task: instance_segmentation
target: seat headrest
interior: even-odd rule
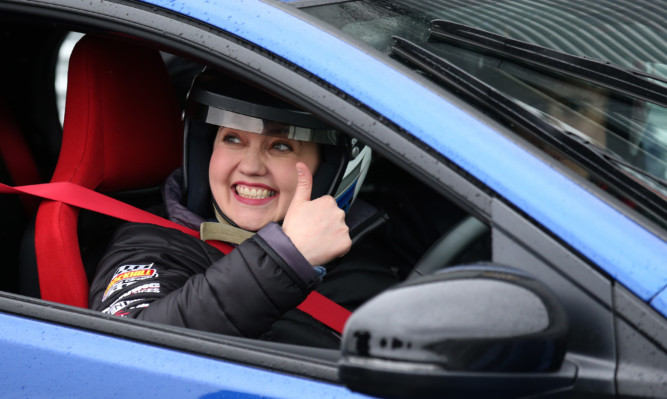
[[[158,51],[128,44],[122,41],[85,35],[76,45],[71,56],[68,77],[67,102],[62,145],[58,162],[52,181],[70,181],[105,192],[128,190],[158,185],[163,182],[170,172],[180,166],[182,155],[182,127],[179,108],[164,64]]]

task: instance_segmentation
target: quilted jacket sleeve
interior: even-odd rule
[[[111,314],[219,333],[257,338],[287,311],[297,306],[319,282],[318,276],[278,227],[272,225],[237,247],[226,256],[202,241],[177,231],[150,225],[128,224],[119,229],[99,265],[91,287],[91,308]]]

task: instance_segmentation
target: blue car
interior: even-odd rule
[[[0,393],[7,398],[67,397],[288,398],[578,397],[667,398],[667,23],[667,3],[663,0],[432,0],[235,0],[7,0],[0,2],[0,46],[3,56],[0,90],[0,246],[3,256],[0,295]],[[147,209],[160,200],[160,183],[183,162],[181,114],[193,75],[205,67],[230,74],[294,104],[372,149],[373,158],[357,199],[383,212],[369,230],[391,258],[390,270],[402,281],[378,290],[350,310],[336,349],[223,335],[108,315],[87,308],[90,267],[129,208]],[[81,65],[68,64],[73,45],[82,37],[95,40],[83,65],[93,65],[101,75],[88,75]],[[176,112],[161,117],[165,98],[173,98]],[[144,54],[166,71],[164,76],[144,64]],[[89,116],[72,120],[82,108]],[[88,135],[68,136],[73,129]],[[164,127],[145,122],[160,119]],[[139,137],[157,129],[151,139]]]

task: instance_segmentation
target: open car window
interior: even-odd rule
[[[414,176],[384,154],[385,150],[371,146],[375,152],[365,183],[360,190],[357,201],[378,214],[371,226],[355,226],[354,239],[362,260],[378,262],[378,257],[385,261],[381,275],[375,281],[365,281],[363,277],[365,265],[360,263],[348,282],[344,275],[340,297],[347,301],[344,305],[353,310],[372,297],[403,280],[431,273],[454,264],[491,260],[490,230],[487,226],[441,193]],[[29,98],[45,106],[54,107],[59,112],[49,115],[53,122],[62,125],[67,105],[63,103],[66,95],[68,63],[74,44],[87,33],[60,28],[58,32],[61,39],[43,51],[58,55],[53,62],[54,73],[51,81],[45,80],[43,91],[51,91],[54,95],[43,98]],[[98,262],[120,220],[82,209],[79,219],[79,243],[88,282],[92,280]],[[6,226],[4,234],[15,238],[11,247],[6,249],[15,260],[11,280],[7,282],[6,292],[40,298],[40,293],[35,284],[38,277],[34,271],[26,272],[30,259],[25,259],[24,240],[31,240],[21,232],[31,230],[31,215],[27,213],[18,226]],[[174,93],[181,107],[185,108],[185,99],[193,77],[208,64],[193,60],[185,54],[174,54],[171,49],[157,47],[170,75]],[[111,196],[144,209],[150,209],[160,205],[161,197],[154,187],[143,187],[132,192],[106,192]],[[336,354],[286,347],[287,352],[311,353],[316,357],[328,358]],[[49,177],[54,171],[54,166],[44,163],[39,165]],[[51,133],[36,130],[32,139],[43,140],[43,136]],[[47,150],[57,156],[60,150],[60,145],[54,145]],[[288,344],[317,347],[307,342],[294,342]],[[125,37],[118,40],[130,43],[135,39]],[[16,34],[20,35],[23,27],[16,27]],[[416,275],[413,270],[417,264],[421,265]],[[265,343],[269,349],[279,344]],[[18,113],[17,118],[22,119],[29,117]],[[458,233],[465,228],[472,233]],[[338,279],[335,269],[331,275]],[[362,278],[354,278],[354,273],[359,274]],[[224,67],[212,66],[224,71]],[[324,118],[330,118],[325,114],[320,114]]]

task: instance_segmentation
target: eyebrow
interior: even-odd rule
[[[264,129],[263,134],[275,137],[288,138],[289,133],[289,129],[288,125],[282,124],[267,124]]]

